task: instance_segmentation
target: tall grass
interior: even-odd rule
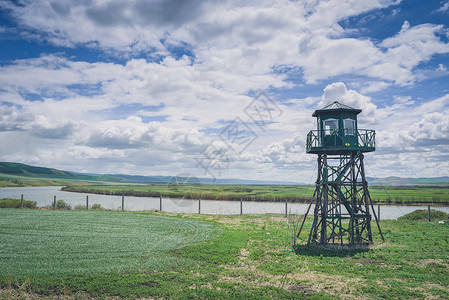
[[[21,206],[21,199],[16,199],[6,198],[2,198],[4,199],[0,199],[0,208],[20,208]],[[26,208],[36,208],[37,206],[37,202],[35,201],[24,200],[23,203],[23,207]]]
[[[143,185],[134,186],[130,185],[122,186],[74,186],[62,188],[63,190],[86,193],[93,193],[113,195],[157,197],[161,196],[172,198],[219,200],[238,201],[242,200],[247,201],[265,201],[282,202],[286,200],[290,202],[308,203],[311,199],[315,186],[244,185],[198,185],[174,186],[159,184]],[[382,187],[380,186],[373,186],[368,188],[372,199],[375,203],[398,204],[413,204],[430,203],[449,204],[449,187],[393,186]]]

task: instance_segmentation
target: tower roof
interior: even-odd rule
[[[315,110],[312,116],[315,117],[324,112],[337,111],[345,111],[352,112],[356,114],[358,114],[363,110],[359,109],[356,109],[338,102],[339,101],[336,101],[328,105],[321,109]]]

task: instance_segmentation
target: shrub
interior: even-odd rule
[[[0,199],[0,208],[20,208],[21,204],[21,199],[16,199],[6,198],[2,198],[4,199]],[[24,200],[23,207],[26,208],[35,208],[38,206],[37,205],[36,201],[34,201]]]
[[[83,205],[77,205],[73,208],[76,210],[84,210],[87,208]]]
[[[71,206],[68,204],[63,200],[58,200],[56,203],[56,209],[58,209],[71,210]]]
[[[398,218],[398,220],[409,221],[427,221],[428,219],[428,210],[416,210],[410,213],[404,215]],[[449,214],[442,211],[431,209],[431,221],[448,220],[449,218]]]
[[[91,209],[95,210],[99,210],[103,209],[100,204],[93,204],[91,207]]]

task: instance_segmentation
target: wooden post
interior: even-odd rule
[[[121,206],[123,212],[124,208],[124,195],[122,195],[122,208]]]
[[[87,211],[89,206],[88,201],[88,195],[86,195],[86,209]]]
[[[240,215],[242,215],[243,209],[242,208],[242,204],[243,202],[241,197],[240,202]]]
[[[431,222],[431,218],[430,205],[428,205],[428,221]]]
[[[55,211],[56,209],[56,196],[54,196],[53,207]]]
[[[25,207],[24,206],[24,203],[23,194],[21,196],[21,208]]]
[[[377,215],[379,222],[380,220],[380,204],[378,204],[378,215]]]
[[[287,199],[285,199],[285,217],[286,219],[288,214],[287,207],[288,209],[287,204]]]
[[[160,194],[160,210],[162,213],[162,197]]]
[[[201,214],[201,200],[199,197],[198,201],[199,199],[198,206],[198,214]]]

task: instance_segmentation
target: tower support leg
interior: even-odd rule
[[[363,154],[359,151],[351,151],[341,155],[330,155],[323,153],[318,155],[318,175],[314,194],[315,202],[314,217],[307,244],[315,243],[324,245],[331,244],[345,245],[345,242],[352,245],[371,244],[373,241],[371,229],[371,212],[373,213],[381,235],[383,239],[379,224],[373,208],[364,171],[363,158]]]

